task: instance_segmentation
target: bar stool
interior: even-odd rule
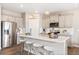
[[[27,41],[24,43],[26,43],[28,47],[27,46],[28,50],[28,56],[29,54],[30,53],[32,49],[32,46],[33,42],[31,41]]]
[[[54,55],[54,48],[50,46],[44,46],[45,52],[46,50],[46,55]]]
[[[44,47],[43,46],[43,45],[39,43],[34,43],[33,46],[35,49],[34,49],[36,53],[41,53],[39,54],[43,55],[42,51],[39,50]]]

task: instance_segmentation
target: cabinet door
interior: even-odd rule
[[[50,19],[49,18],[45,19],[47,18],[43,19],[42,20],[42,27],[45,28],[49,28]]]
[[[40,19],[29,19],[29,30],[32,36],[33,35],[35,36],[38,35],[40,31],[39,32],[40,28]]]
[[[59,27],[65,27],[65,22],[64,17],[65,19],[64,15],[60,15],[62,16],[59,16]]]
[[[72,15],[66,15],[65,18],[65,27],[72,27],[72,23],[73,19]]]
[[[50,22],[52,23],[60,21],[58,19],[58,15],[54,15],[50,17]]]
[[[63,15],[59,16],[59,27],[72,27],[73,16],[71,15]]]

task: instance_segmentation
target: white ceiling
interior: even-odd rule
[[[54,12],[59,11],[68,10],[76,8],[79,8],[79,4],[67,3],[23,3],[23,9],[22,7],[21,9],[22,6],[20,6],[22,3],[0,3],[0,6],[1,4],[3,8],[14,11],[19,12],[26,12],[31,11],[29,12],[33,11],[37,11],[41,12],[48,11]]]

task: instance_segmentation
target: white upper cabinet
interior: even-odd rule
[[[46,18],[48,19],[42,19],[42,24],[43,28],[49,28],[50,19]]]
[[[45,28],[49,28],[49,24],[52,23],[59,22],[58,15],[54,15],[48,16],[42,15],[46,17],[42,18],[42,27]]]
[[[42,28],[45,28],[43,29],[48,28],[49,28],[50,18],[51,17],[43,15],[42,18]]]
[[[59,17],[59,27],[65,27],[65,22],[64,18],[66,18],[62,15],[60,16]]]
[[[65,27],[72,27],[72,23],[73,17],[72,15],[66,15],[65,18]]]
[[[60,15],[59,18],[59,27],[72,27],[72,23],[73,17],[72,15]]]
[[[50,16],[50,23],[54,23],[60,21],[58,19],[58,15],[52,15],[54,16]]]
[[[63,13],[57,13],[59,14],[54,14],[47,16],[43,15],[44,17],[42,20],[42,27],[45,28],[49,28],[49,24],[51,23],[55,23],[58,22],[59,23],[59,27],[66,28],[71,28],[73,24],[72,25],[73,21],[73,14],[71,13],[65,13],[61,14]]]

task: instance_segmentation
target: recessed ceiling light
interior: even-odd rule
[[[38,13],[38,11],[36,10],[33,12]]]
[[[20,7],[23,8],[24,7],[23,4],[20,4]]]
[[[48,15],[51,13],[49,11],[45,11],[45,14]]]

